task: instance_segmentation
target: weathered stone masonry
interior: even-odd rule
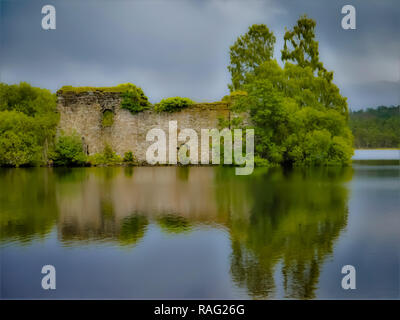
[[[169,121],[176,120],[178,124],[178,131],[187,128],[195,129],[200,139],[200,129],[218,128],[219,118],[227,119],[231,116],[228,104],[224,102],[206,103],[199,103],[177,112],[171,113],[163,112],[159,113],[149,110],[133,115],[127,110],[120,108],[121,94],[117,92],[106,92],[97,91],[80,93],[68,92],[58,93],[58,110],[60,114],[60,120],[58,131],[69,134],[75,130],[82,138],[84,147],[88,154],[102,152],[106,144],[110,145],[117,154],[123,156],[125,152],[131,151],[140,162],[146,161],[146,150],[154,142],[146,142],[146,133],[153,128],[163,129],[167,136],[168,142],[168,129]],[[114,120],[111,127],[102,127],[102,113],[110,109],[114,114]]]

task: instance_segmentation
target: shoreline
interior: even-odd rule
[[[354,148],[354,152],[356,150],[396,150],[400,151],[400,148]]]
[[[153,165],[146,162],[140,162],[136,163],[130,162],[117,162],[119,163],[102,164],[92,165],[62,166],[56,166],[51,164],[43,165],[45,164],[40,165],[22,166],[17,167],[13,166],[0,166],[0,168],[39,168],[37,167],[46,168],[77,168],[110,167],[230,167],[235,168],[240,166],[231,165],[211,164],[189,164],[183,165],[178,163],[176,164],[157,164]],[[393,158],[354,158],[355,153],[348,164],[344,165],[333,165],[311,166],[292,166],[295,167],[301,167],[305,168],[312,167],[346,167],[350,166],[354,163],[367,162],[386,162],[390,161],[392,162],[396,162],[400,161],[400,148],[380,148],[376,149],[354,149],[354,151],[399,151],[399,158]],[[271,164],[267,166],[258,165],[254,165],[254,168],[266,168],[281,167],[285,167],[285,165]]]

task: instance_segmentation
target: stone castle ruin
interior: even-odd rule
[[[146,161],[146,150],[153,142],[146,142],[147,132],[153,128],[163,129],[168,138],[169,121],[177,121],[178,131],[187,128],[195,130],[199,137],[201,129],[209,129],[218,128],[220,119],[230,120],[231,112],[227,102],[202,103],[194,104],[180,111],[171,113],[167,112],[156,112],[150,109],[136,114],[120,107],[122,99],[120,92],[89,91],[85,92],[58,92],[58,110],[60,114],[58,133],[63,132],[69,134],[75,131],[81,136],[85,152],[89,155],[102,152],[107,144],[119,155],[123,156],[125,152],[132,151],[137,160],[142,163]],[[112,124],[104,126],[103,119],[106,112],[112,117]]]

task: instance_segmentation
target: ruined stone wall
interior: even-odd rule
[[[125,152],[132,151],[137,160],[144,163],[146,156],[146,150],[154,142],[146,142],[146,133],[153,128],[163,129],[167,136],[167,142],[169,121],[177,120],[178,131],[187,128],[195,129],[200,139],[200,129],[217,128],[220,116],[227,119],[231,116],[227,103],[223,102],[196,104],[177,112],[170,113],[164,112],[159,113],[149,110],[133,115],[127,110],[120,108],[121,94],[114,92],[97,92],[84,92],[80,93],[66,92],[58,94],[58,110],[60,114],[60,120],[58,132],[70,133],[75,130],[81,137],[88,154],[102,152],[106,144],[110,145],[117,154],[123,156]],[[107,110],[111,110],[114,114],[114,120],[112,126],[103,128],[102,123],[103,112]]]

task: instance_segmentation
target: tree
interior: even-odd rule
[[[248,111],[251,125],[255,130],[255,156],[274,164],[311,165],[339,165],[346,164],[350,161],[352,153],[352,135],[348,125],[348,110],[346,98],[340,95],[339,88],[332,82],[334,73],[328,73],[324,68],[318,57],[318,43],[315,39],[315,21],[304,16],[299,19],[293,31],[287,31],[285,35],[285,46],[282,52],[283,60],[293,60],[294,63],[286,62],[283,69],[275,60],[268,59],[257,66],[250,72],[244,73],[240,86],[247,94],[241,95],[233,102],[232,110],[237,113]],[[290,41],[294,49],[290,51],[286,42]]]
[[[286,62],[283,68],[276,61],[271,59],[272,54],[266,58],[265,51],[259,50],[243,49],[245,40],[252,44],[251,49],[255,46],[248,35],[239,38],[236,45],[231,48],[231,65],[229,69],[232,74],[232,87],[247,92],[239,96],[232,103],[231,109],[238,114],[248,111],[250,125],[255,131],[255,157],[267,160],[270,164],[313,165],[340,165],[349,163],[353,152],[352,145],[353,137],[348,126],[348,110],[346,98],[340,95],[339,89],[333,82],[333,72],[327,72],[319,58],[318,43],[315,39],[315,21],[302,15],[292,30],[286,32],[284,37],[285,43],[282,52],[282,60]],[[232,57],[244,65],[237,63],[236,68],[232,68]]]
[[[251,123],[255,130],[255,151],[257,156],[276,164],[313,165],[337,165],[349,163],[352,153],[352,135],[347,123],[347,118],[338,108],[322,104],[319,99],[320,92],[316,89],[321,79],[312,75],[311,68],[303,68],[290,64],[286,64],[284,70],[274,61],[269,61],[260,66],[256,71],[255,75],[247,76],[243,88],[248,94],[240,97],[233,106],[233,111],[238,111],[248,110],[250,115]],[[304,78],[309,84],[310,88],[304,88],[303,81],[298,81]],[[294,71],[297,77],[287,76]]]
[[[265,24],[255,24],[250,26],[248,32],[238,38],[234,44],[230,48],[230,64],[227,68],[231,74],[232,83],[228,86],[231,91],[239,90],[243,83],[246,73],[253,71],[264,62],[270,60],[273,56],[273,50],[276,39],[272,32],[271,33]]]
[[[0,83],[0,111],[11,110],[22,112],[29,116],[33,116],[54,113],[56,109],[56,96],[48,90],[34,87],[25,82],[22,82],[17,85],[8,85],[4,83]]]
[[[56,96],[48,90],[33,87],[23,81],[18,85],[8,85],[0,82],[0,165],[15,166],[41,164],[47,162],[47,150],[54,138],[59,117],[56,111]]]
[[[0,113],[0,164],[7,166],[14,166],[18,167],[22,165],[33,165],[38,163],[41,158],[41,147],[38,140],[37,129],[32,118],[20,112],[14,111],[4,111]]]
[[[313,19],[309,19],[305,14],[297,22],[297,23],[292,30],[286,30],[284,37],[284,48],[281,52],[281,57],[282,61],[294,61],[301,67],[311,67],[312,71],[317,71],[320,76],[324,76],[329,81],[331,81],[333,77],[333,73],[326,70],[319,58],[319,54],[318,41],[315,40],[315,29],[316,23]]]

